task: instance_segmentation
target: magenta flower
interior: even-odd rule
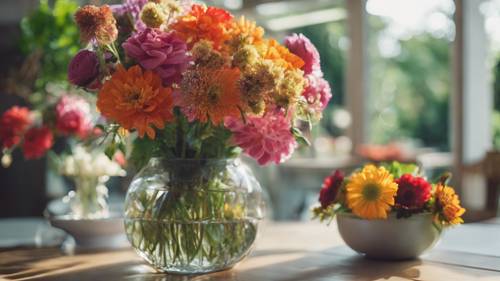
[[[277,110],[267,113],[262,117],[257,117],[253,116],[247,117],[246,123],[234,117],[227,117],[225,120],[225,125],[233,134],[232,139],[235,145],[240,146],[245,153],[257,160],[260,165],[264,165],[273,162],[277,164],[281,163],[290,157],[297,146],[296,140],[291,132],[291,123],[290,118],[286,117],[282,111]]]
[[[97,89],[100,85],[99,74],[99,66],[100,68],[99,60],[95,52],[88,50],[80,50],[71,61],[68,68],[68,80],[73,84],[77,86],[84,87],[90,89]]]
[[[320,56],[315,46],[311,43],[309,39],[302,34],[297,34],[293,33],[295,34],[286,37],[284,42],[286,47],[294,54],[300,57],[305,63],[302,69],[306,75],[310,74],[314,74],[317,76],[322,76],[321,68],[320,63]]]
[[[56,105],[55,111],[56,121],[56,127],[59,132],[64,135],[75,135],[84,138],[89,135],[93,127],[92,121],[92,117],[89,103],[82,98],[75,96],[70,96],[66,95],[61,97],[61,98]]]
[[[302,94],[308,103],[310,108],[315,112],[320,112],[324,110],[328,104],[328,103],[332,96],[331,89],[328,82],[324,78],[313,75],[307,75],[306,78],[308,82],[308,86],[304,90]]]
[[[190,59],[187,53],[187,47],[186,43],[172,32],[169,33],[154,29],[148,28],[132,36],[123,43],[123,47],[127,55],[138,62],[143,68],[154,71],[162,78],[164,85],[168,85],[180,82],[183,73],[188,67]]]

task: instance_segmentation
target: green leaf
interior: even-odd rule
[[[393,176],[394,178],[398,178],[405,174],[411,174],[416,176],[419,175],[420,171],[419,167],[415,164],[411,163],[402,163],[395,161],[394,161],[390,163],[383,163],[382,166],[386,168]]]
[[[305,146],[309,146],[311,145],[310,141],[306,138],[298,128],[292,127],[291,131],[293,135],[298,143]]]

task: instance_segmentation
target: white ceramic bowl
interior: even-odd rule
[[[75,241],[75,245],[77,249],[112,249],[121,248],[129,246],[124,230],[124,225],[123,218],[117,215],[102,219],[73,219],[67,215],[49,217],[50,224],[55,227],[59,228],[63,230],[73,237]]]
[[[395,260],[413,259],[418,257],[425,251],[434,246],[439,239],[440,235],[440,231],[433,225],[432,214],[428,213],[417,214],[410,217],[397,219],[395,215],[391,214],[386,220],[367,220],[359,218],[352,214],[345,213],[337,215],[337,221],[338,229],[342,238],[349,247],[358,252],[364,254],[369,258]]]

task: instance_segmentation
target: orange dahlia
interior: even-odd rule
[[[300,69],[304,65],[304,61],[296,55],[290,52],[287,48],[283,46],[273,39],[262,41],[264,42],[260,44],[258,44],[258,48],[259,52],[264,59],[272,60],[278,65],[288,69]]]
[[[199,68],[186,72],[181,83],[181,94],[177,97],[176,104],[181,107],[182,111],[191,122],[195,120],[206,122],[210,120],[213,124],[217,125],[221,123],[225,117],[231,116],[238,118],[240,117],[239,107],[241,103],[240,93],[238,83],[240,76],[240,71],[236,68],[223,68],[215,70],[211,69]]]
[[[110,79],[103,86],[98,95],[97,106],[103,116],[118,123],[127,130],[136,129],[141,137],[146,133],[151,139],[155,139],[155,130],[150,126],[154,126],[159,129],[164,128],[165,122],[173,120],[173,102],[172,89],[167,87],[163,87],[161,78],[155,73],[151,71],[144,71],[138,66],[133,66],[127,70],[120,65]]]
[[[185,40],[190,49],[197,41],[204,39],[213,42],[215,50],[219,50],[222,46],[231,36],[227,33],[231,23],[232,15],[228,12],[222,9],[214,7],[207,7],[194,4],[196,5],[192,5],[191,11],[187,14],[179,18],[176,22],[171,25],[171,28],[176,31],[179,36]]]
[[[436,208],[438,212],[438,219],[441,223],[445,224],[454,225],[463,223],[461,216],[465,213],[465,209],[460,206],[460,201],[458,197],[453,188],[442,184],[437,184],[435,192]]]

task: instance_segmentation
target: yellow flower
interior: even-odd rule
[[[438,213],[438,219],[441,223],[451,225],[455,225],[463,223],[461,216],[465,213],[465,209],[460,206],[460,201],[457,194],[455,192],[451,187],[442,184],[438,184],[435,191],[436,205]]]
[[[157,28],[161,26],[166,20],[166,18],[163,12],[159,6],[159,5],[153,2],[148,2],[143,8],[140,15],[141,19],[147,27],[153,28]]]
[[[393,176],[383,167],[378,168],[373,165],[366,165],[361,171],[353,174],[346,186],[346,199],[348,206],[354,214],[364,219],[383,219],[387,218],[387,214],[395,202],[394,197],[396,194],[398,186],[394,181]]]

